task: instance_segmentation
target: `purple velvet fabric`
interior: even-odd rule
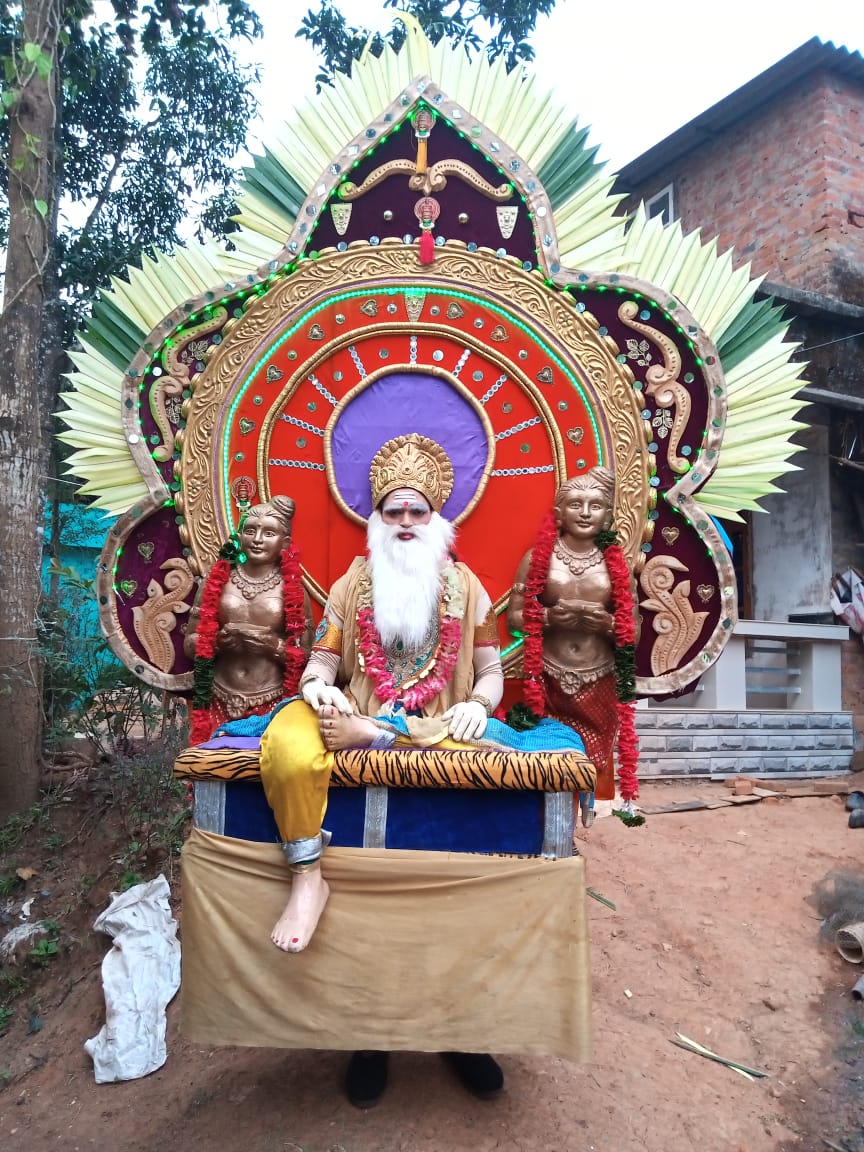
[[[413,432],[429,437],[441,445],[450,457],[455,473],[454,489],[441,512],[450,521],[458,516],[471,501],[483,476],[488,450],[487,434],[479,415],[472,405],[444,379],[433,375],[395,372],[378,380],[358,395],[341,414],[333,430],[332,454],[336,483],[345,503],[364,518],[372,511],[369,483],[369,470],[374,455],[388,439]]]
[[[260,737],[240,736],[221,736],[202,743],[200,747],[207,750],[220,750],[229,749],[247,751],[260,751]]]

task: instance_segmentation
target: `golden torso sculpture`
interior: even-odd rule
[[[237,541],[238,561],[231,565],[224,559],[215,567],[192,614],[184,645],[188,655],[210,662],[206,685],[196,684],[195,714],[196,736],[205,739],[225,721],[267,711],[286,696],[286,685],[296,691],[296,680],[311,643],[311,616],[290,542],[295,503],[287,497],[274,497],[270,502],[249,508],[241,521]],[[201,680],[200,662],[196,679]]]
[[[614,745],[618,727],[615,661],[615,622],[612,578],[596,537],[611,526],[614,498],[614,476],[610,470],[599,466],[566,482],[556,491],[553,537],[526,554],[518,567],[508,610],[508,624],[513,632],[525,633],[533,622],[542,629],[542,664],[543,710],[578,731],[597,770],[597,797],[610,800],[614,795]],[[526,610],[526,600],[533,599],[540,609]]]

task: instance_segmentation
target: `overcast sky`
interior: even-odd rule
[[[587,4],[579,0],[559,0],[550,17],[540,19],[532,41],[536,51],[535,68],[551,87],[557,88],[583,125],[591,125],[590,142],[600,146],[599,159],[619,168],[813,37],[858,51],[864,49],[864,3],[860,0],[722,0],[666,0],[659,4],[622,0],[615,3]],[[303,16],[319,0],[251,0],[265,26],[265,38],[251,47],[247,57],[260,65],[262,118],[253,135],[267,141],[267,126],[282,122],[287,109],[314,92],[315,58],[307,43],[293,38]],[[335,0],[352,23],[372,29],[386,30],[394,16],[379,0]]]

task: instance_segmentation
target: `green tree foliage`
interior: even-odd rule
[[[152,0],[141,5],[138,0],[68,0],[60,6],[58,123],[56,133],[55,201],[60,213],[54,241],[53,294],[61,309],[60,342],[68,343],[74,328],[82,323],[96,290],[149,249],[169,250],[179,241],[182,221],[195,214],[200,234],[228,232],[234,177],[233,160],[245,143],[246,127],[257,106],[251,88],[256,74],[238,64],[230,47],[232,38],[260,36],[260,21],[246,0]],[[21,17],[25,4],[0,0],[0,61],[9,62],[22,56]],[[4,245],[9,224],[5,177],[0,185],[0,245]],[[8,88],[15,71],[7,65],[4,86]],[[1,147],[8,131],[6,120],[0,122]]]
[[[385,0],[383,8],[414,15],[433,44],[445,37],[464,46],[469,53],[484,50],[490,59],[505,56],[508,71],[534,59],[534,51],[527,39],[535,28],[537,16],[550,14],[555,5],[555,0],[400,0]],[[331,83],[335,71],[350,72],[351,62],[359,57],[371,38],[370,50],[378,56],[387,42],[398,50],[405,39],[405,29],[401,23],[393,23],[389,31],[381,32],[350,26],[333,0],[322,0],[317,12],[310,9],[302,21],[297,35],[310,41],[322,56],[322,67],[316,79],[319,85]]]
[[[5,255],[0,333],[0,556],[0,706],[10,721],[0,727],[0,817],[32,805],[39,791],[43,663],[38,643],[39,576],[42,559],[43,503],[46,478],[57,473],[50,461],[51,421],[67,343],[97,289],[152,246],[171,247],[195,196],[211,225],[224,220],[231,182],[230,161],[244,143],[246,123],[254,108],[250,74],[237,66],[229,47],[232,37],[260,35],[260,22],[245,0],[0,0],[0,243]]]

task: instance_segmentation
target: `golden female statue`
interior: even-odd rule
[[[553,516],[544,526],[536,545],[520,562],[509,603],[508,624],[513,632],[525,635],[526,697],[534,709],[566,723],[580,734],[597,773],[596,796],[601,800],[615,797],[614,750],[623,708],[632,696],[622,689],[621,654],[631,670],[624,678],[632,680],[635,628],[631,581],[623,556],[610,533],[614,502],[614,475],[608,468],[597,467],[566,481],[556,493]],[[619,742],[619,772],[624,800],[635,798],[635,740],[630,713],[624,754]]]
[[[195,659],[192,744],[207,740],[221,724],[240,717],[267,714],[281,699],[297,694],[299,678],[311,645],[311,615],[301,580],[298,555],[290,542],[295,503],[287,497],[276,496],[268,502],[251,507],[242,516],[237,537],[225,548],[206,581],[199,606],[193,612],[184,647]]]

